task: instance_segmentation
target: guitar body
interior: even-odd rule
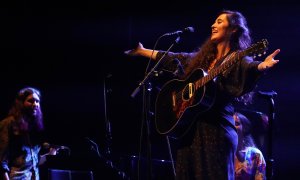
[[[197,87],[194,83],[205,76],[205,72],[199,68],[194,71],[186,80],[180,80],[176,79],[169,81],[163,86],[161,90],[158,94],[156,99],[155,108],[155,118],[156,128],[159,134],[166,134],[174,138],[179,138],[185,134],[189,130],[198,114],[206,111],[211,108],[214,102],[215,98],[215,90],[213,81],[201,87]]]

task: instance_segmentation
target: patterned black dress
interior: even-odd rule
[[[262,73],[257,70],[257,67],[260,62],[246,56],[233,66],[219,75],[217,77],[214,81],[214,90],[216,91],[215,100],[211,108],[208,110],[199,114],[195,115],[195,120],[191,129],[182,138],[178,139],[178,144],[176,160],[176,180],[234,180],[234,160],[238,137],[235,129],[233,116],[234,108],[232,105],[232,99],[252,90]],[[163,59],[163,68],[169,71],[175,71],[177,67],[176,63],[174,63],[174,59],[180,61],[184,69],[187,67],[190,62],[189,60],[195,54],[191,53],[175,53],[169,52]],[[162,56],[163,52],[158,52],[157,57],[159,60]]]

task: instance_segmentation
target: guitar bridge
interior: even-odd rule
[[[176,95],[173,91],[172,94],[172,104],[174,108],[176,105]]]
[[[195,91],[194,84],[193,83],[189,83],[188,85],[189,89],[189,98],[191,98],[194,94],[194,89]]]

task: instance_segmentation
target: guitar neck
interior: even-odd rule
[[[223,72],[238,61],[242,53],[233,53],[224,59],[224,61],[221,65],[217,67],[212,69],[207,75],[195,82],[196,86],[196,88],[199,88],[203,86],[211,80],[213,79],[221,73]],[[237,56],[239,58],[233,58]]]
[[[208,82],[214,78],[218,75],[226,70],[231,66],[236,63],[243,57],[247,55],[254,55],[258,53],[258,56],[261,56],[261,53],[265,53],[265,51],[268,45],[268,41],[265,39],[264,39],[257,43],[252,45],[246,49],[241,51],[237,51],[230,54],[226,57],[221,65],[217,67],[212,69],[208,74],[195,82],[195,88],[197,89],[203,86]]]

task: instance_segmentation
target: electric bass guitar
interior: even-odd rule
[[[215,97],[215,91],[213,79],[218,75],[226,71],[230,67],[236,63],[245,56],[260,56],[265,53],[268,45],[268,41],[264,39],[243,50],[234,52],[225,58],[222,64],[210,70],[208,74],[200,68],[193,71],[186,80],[173,79],[164,84],[158,94],[155,103],[155,122],[157,133],[167,135],[176,139],[182,137],[190,128],[193,123],[196,116],[210,109],[214,103]]]

